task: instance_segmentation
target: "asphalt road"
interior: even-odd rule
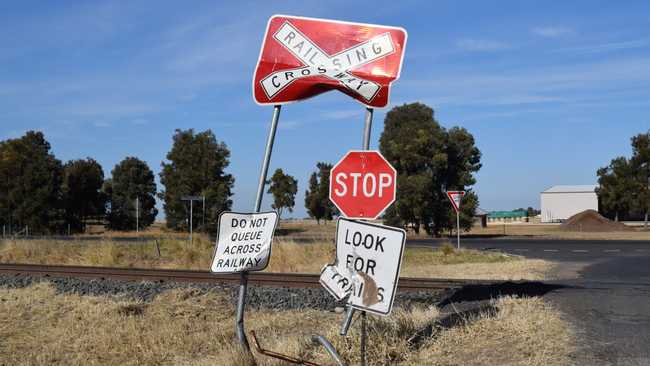
[[[564,262],[594,262],[605,259],[623,256],[650,256],[650,241],[618,241],[596,240],[566,240],[546,239],[512,238],[461,238],[461,247],[470,249],[485,250],[491,249],[532,258],[538,258]],[[448,242],[448,239],[409,239],[406,244],[410,246],[427,246],[436,247]]]
[[[595,365],[650,365],[650,255],[644,254],[630,253],[598,260],[583,267],[579,272],[580,278],[572,282],[573,286],[548,293],[546,299],[557,305],[572,323],[577,331],[580,340],[576,354],[576,364]]]
[[[576,331],[578,342],[573,362],[577,365],[650,365],[650,241],[612,241],[552,240],[501,238],[482,239],[476,238],[461,239],[461,247],[476,249],[494,249],[531,258],[541,258],[558,262],[567,273],[577,271],[578,279],[553,281],[567,286],[547,292],[543,297],[559,308]],[[438,246],[447,241],[433,240],[410,240],[408,245]]]

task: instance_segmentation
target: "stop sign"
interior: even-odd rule
[[[389,206],[394,202],[396,194],[396,171],[378,151],[363,150],[365,151],[349,151],[332,169],[330,175],[330,184],[329,197],[339,210],[343,216],[350,218],[375,219]]]

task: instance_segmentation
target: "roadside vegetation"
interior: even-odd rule
[[[600,168],[597,172],[599,187],[597,191],[601,205],[600,210],[604,215],[617,221],[634,216],[643,218],[645,228],[647,228],[650,210],[650,130],[646,133],[641,133],[631,138],[632,156],[628,158],[621,156],[612,159],[609,165]]]
[[[485,228],[475,225],[467,231],[462,232],[462,237],[500,237],[504,236],[519,237],[532,237],[544,239],[604,240],[650,240],[650,230],[645,229],[642,222],[633,226],[629,226],[627,231],[619,231],[597,232],[585,230],[568,231],[562,228],[560,224],[520,223],[491,223]],[[314,220],[286,220],[281,223],[279,230],[289,238],[313,240],[330,240],[334,238],[336,227],[335,223],[322,224],[318,225]],[[407,233],[409,238],[418,239],[430,239],[431,236],[423,232],[417,234],[410,229]]]
[[[18,263],[140,268],[158,268],[208,270],[211,262],[214,244],[204,237],[196,236],[192,245],[187,240],[173,237],[143,242],[85,241],[87,242],[30,240],[7,240],[0,242],[0,263]],[[401,275],[411,277],[487,279],[504,280],[515,280],[524,279],[533,280],[546,278],[555,266],[551,262],[540,260],[525,259],[496,252],[469,250],[457,250],[449,244],[437,249],[406,247]],[[335,247],[332,243],[322,242],[307,244],[301,244],[276,238],[267,271],[276,272],[305,273],[319,273],[324,265],[332,262],[335,257]]]
[[[163,364],[186,365],[251,365],[250,359],[244,356],[236,344],[232,321],[235,311],[227,295],[213,292],[204,293],[190,289],[171,290],[146,303],[111,297],[82,296],[74,294],[58,294],[51,284],[44,282],[22,289],[0,289],[0,360],[6,365],[154,365]],[[390,317],[369,317],[368,362],[374,365],[567,365],[573,348],[573,331],[555,309],[538,298],[506,298],[494,299],[476,313],[443,313],[436,307],[415,306],[396,309]],[[337,335],[342,315],[318,310],[285,311],[267,310],[251,310],[246,313],[249,329],[256,331],[263,347],[324,364],[332,363],[323,349],[310,343],[307,338],[314,333],[324,334],[330,340],[349,364],[359,364],[359,329],[354,324],[347,338]],[[278,361],[253,352],[258,365],[280,365]]]

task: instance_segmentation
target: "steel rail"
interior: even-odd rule
[[[239,284],[240,274],[214,274],[207,271],[164,269],[150,269],[76,266],[21,264],[0,264],[0,275],[51,277],[58,278],[63,277],[124,280],[129,281],[174,282]],[[249,282],[256,285],[278,287],[305,288],[315,288],[320,287],[318,274],[262,272],[250,272],[249,277]],[[460,287],[471,284],[492,283],[492,281],[470,280],[431,279],[419,278],[400,278],[398,285],[398,291],[439,290],[449,288]]]

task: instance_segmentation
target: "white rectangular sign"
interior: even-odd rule
[[[323,268],[320,279],[320,284],[338,300],[342,300],[349,295],[348,303],[355,308],[382,315],[388,315],[391,311],[398,282],[406,235],[405,231],[396,228],[343,218],[339,218],[337,223],[336,242],[336,262]]]
[[[218,233],[216,246],[211,267],[211,273],[230,273],[248,271],[260,271],[265,269],[268,265],[273,237],[277,222],[277,213],[273,211],[261,213],[246,213],[224,212],[220,215]]]

